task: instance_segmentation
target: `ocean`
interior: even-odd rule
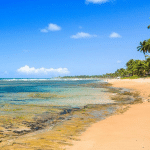
[[[35,143],[36,149],[41,149],[41,143],[43,143],[42,147],[49,141],[48,148],[57,149],[62,141],[66,138],[70,139],[72,136],[77,134],[85,129],[85,127],[97,121],[104,119],[114,113],[117,106],[109,103],[113,103],[113,100],[110,100],[108,90],[99,86],[103,81],[101,80],[94,80],[90,79],[86,80],[72,79],[10,79],[0,79],[0,143],[3,145],[0,145],[0,149],[4,148],[5,149],[22,149],[23,144],[25,146],[25,150],[29,148],[34,149],[33,143]],[[20,141],[20,137],[23,138],[22,142]],[[32,138],[27,138],[29,134]],[[45,144],[42,139],[46,139]],[[57,141],[58,145],[54,142]],[[18,139],[18,142],[14,141]],[[17,142],[17,145],[13,144]],[[99,85],[97,87],[94,85]],[[32,140],[35,139],[35,142]]]
[[[43,104],[65,106],[76,107],[80,107],[89,104],[99,104],[110,103],[109,97],[104,93],[105,89],[101,88],[95,88],[88,86],[88,87],[83,85],[100,82],[104,82],[101,80],[93,80],[87,79],[89,80],[69,79],[17,79],[0,79],[0,104],[24,105],[29,104]]]

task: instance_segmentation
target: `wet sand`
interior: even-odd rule
[[[73,142],[73,146],[67,148],[67,150],[77,150],[75,149],[82,150],[130,150],[142,150],[140,149],[150,150],[150,102],[148,102],[150,98],[150,79],[134,79],[130,80],[130,79],[121,80],[111,79],[113,80],[108,80],[108,82],[113,84],[114,87],[128,88],[139,92],[140,94],[144,99],[144,103],[140,104],[132,105],[130,106],[129,110],[122,114],[116,115],[114,115],[102,121],[98,122],[94,124],[85,131],[80,137],[80,141],[77,141]]]

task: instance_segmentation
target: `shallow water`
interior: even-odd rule
[[[55,142],[53,142],[53,138],[60,139],[60,143],[63,140],[59,134],[55,134],[55,128],[53,129],[54,126],[63,129],[57,131],[62,131],[62,134],[66,134],[71,133],[72,137],[72,131],[75,135],[78,129],[79,131],[89,124],[98,120],[104,119],[115,111],[115,106],[107,105],[94,105],[97,104],[102,104],[113,103],[113,101],[109,99],[109,97],[106,89],[102,88],[96,88],[95,84],[92,83],[103,82],[99,80],[49,80],[45,79],[41,80],[37,79],[0,79],[0,139],[2,146],[4,143],[3,149],[8,146],[10,139],[14,143],[16,137],[20,142],[19,137],[28,134],[35,132],[35,134],[39,140],[38,130],[44,133],[44,139],[46,134],[49,129],[52,133],[47,135],[51,135],[50,139],[48,138],[50,143],[47,145],[52,145],[55,147]],[[24,140],[20,146],[24,145]],[[29,143],[33,143],[29,139]],[[16,146],[12,144],[11,147]],[[86,105],[90,103],[92,105]],[[37,144],[37,138],[35,142]],[[13,149],[12,147],[7,149]],[[0,144],[0,149],[2,148]],[[39,150],[41,147],[39,145]],[[27,140],[25,137],[25,141]],[[32,147],[32,145],[29,146]]]
[[[38,79],[31,80],[27,79],[1,79],[0,82],[0,104],[13,104],[17,105],[36,104],[60,105],[66,106],[77,107],[83,106],[87,104],[100,104],[109,103],[111,102],[108,97],[103,91],[105,89],[101,88],[84,87],[81,85],[91,83],[100,82],[100,80],[54,80],[42,79],[44,80]],[[56,96],[44,97],[30,97],[31,93],[35,94],[39,93],[52,94]]]

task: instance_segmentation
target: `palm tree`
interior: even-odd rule
[[[150,72],[150,57],[146,59],[145,63],[146,73],[149,74]]]
[[[135,66],[136,74],[136,75],[141,76],[145,76],[146,70],[146,63],[145,62],[147,61],[143,60],[136,60]]]
[[[140,46],[137,47],[137,50],[144,53],[144,54],[148,52],[149,54],[150,52],[150,39],[146,40],[142,41],[144,42],[140,42]],[[146,28],[150,29],[150,25]]]
[[[142,41],[144,42],[140,42],[140,46],[137,47],[137,50],[144,53],[144,54],[148,52],[150,53],[150,39],[146,40]]]
[[[131,73],[133,77],[135,70],[135,60],[134,59],[130,59],[126,64],[127,68],[127,72],[128,71],[130,75]]]

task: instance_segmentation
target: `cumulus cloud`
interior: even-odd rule
[[[77,39],[82,38],[88,38],[97,37],[97,35],[92,35],[88,33],[80,32],[79,31],[76,35],[72,35],[71,38]]]
[[[61,30],[61,27],[56,24],[51,24],[53,23],[49,24],[48,29],[48,30],[53,31],[57,31]]]
[[[111,1],[109,0],[86,0],[86,3],[90,3],[99,4],[105,3]]]
[[[43,68],[38,68],[30,67],[27,65],[25,65],[25,66],[18,69],[17,70],[18,73],[21,73],[29,75],[30,74],[48,74],[52,73],[59,74],[66,74],[70,73],[68,69],[66,68],[57,68],[59,69],[49,68],[50,69],[45,68],[41,67]]]
[[[56,24],[49,23],[51,24],[47,25],[49,26],[45,28],[40,30],[41,32],[46,33],[50,31],[57,31],[61,30],[61,27]]]
[[[112,38],[121,38],[122,36],[115,32],[112,32],[109,37]]]

